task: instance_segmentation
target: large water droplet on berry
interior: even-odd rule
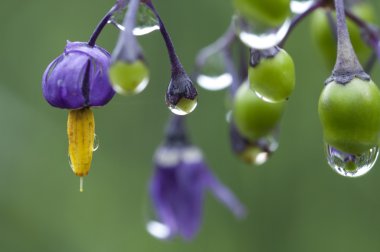
[[[174,105],[175,104],[168,104],[168,108],[172,111],[171,112],[177,115],[186,115],[192,112],[193,112],[197,105],[197,98],[193,99],[193,100],[185,98],[181,98],[178,103]]]
[[[196,78],[197,83],[203,88],[208,90],[215,91],[223,89],[231,85],[232,81],[232,76],[226,70],[226,65],[225,58],[222,52],[217,52],[205,56],[199,59],[198,66],[199,70],[198,74]]]
[[[340,151],[331,146],[326,143],[325,147],[327,158],[328,163],[333,169],[335,171],[339,174],[346,177],[358,177],[363,175],[370,171],[374,165],[377,159],[379,152],[378,146],[372,148],[366,152],[359,155],[351,154]]]
[[[292,0],[290,3],[290,8],[292,13],[296,14],[300,14],[304,13],[307,9],[309,9],[314,2],[314,0]]]
[[[255,142],[247,146],[245,150],[239,154],[240,158],[244,161],[249,164],[256,165],[261,165],[265,163],[273,152],[276,151],[279,145],[277,138],[277,134],[274,134],[261,138]]]
[[[268,49],[273,47],[279,44],[285,37],[290,28],[291,22],[290,18],[286,19],[280,26],[276,27],[272,27],[262,23],[258,22],[249,21],[238,15],[233,16],[233,24],[237,35],[244,44],[249,47],[260,50]]]
[[[133,28],[133,33],[135,36],[139,36],[146,35],[156,30],[159,30],[158,20],[154,14],[145,4],[141,3],[140,4],[136,20],[136,25],[134,29]],[[128,9],[128,4],[126,7],[116,12],[111,18],[109,22],[110,23],[116,26],[118,29],[123,30],[125,29],[123,25],[123,21],[126,13]]]

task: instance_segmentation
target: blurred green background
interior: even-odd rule
[[[147,195],[147,182],[152,172],[152,155],[162,138],[162,133],[168,114],[164,101],[164,93],[169,81],[169,66],[165,47],[158,32],[140,39],[151,70],[151,84],[144,93],[133,97],[116,96],[110,104],[95,111],[97,133],[100,143],[100,149],[95,153],[91,173],[85,180],[85,193],[78,193],[79,179],[73,175],[68,164],[66,128],[67,111],[52,108],[43,99],[41,92],[41,76],[48,63],[62,52],[67,40],[86,41],[97,23],[112,4],[112,0],[83,0],[49,1],[1,0],[0,5],[0,194],[0,252],[30,251],[48,252],[161,251],[217,251],[221,252],[274,251],[317,251],[380,251],[380,163],[368,175],[357,179],[344,178],[334,173],[326,163],[323,150],[322,134],[317,112],[317,101],[325,80],[329,73],[310,38],[308,19],[297,28],[286,46],[296,63],[297,89],[289,101],[281,129],[280,148],[268,163],[260,167],[245,166],[231,154],[225,120],[224,92],[210,92],[200,89],[199,106],[189,117],[189,127],[193,141],[203,149],[208,163],[223,182],[231,188],[248,208],[250,215],[243,221],[238,221],[208,193],[206,198],[203,225],[199,234],[192,243],[180,241],[164,242],[155,240],[144,230]],[[214,41],[229,25],[232,10],[230,1],[210,0],[155,0],[156,4],[170,32],[182,61],[188,71],[192,72],[194,57],[199,49]],[[113,27],[108,27],[97,43],[111,51],[116,42],[117,32]],[[380,83],[379,67],[375,67],[373,79]],[[373,0],[376,10],[380,11],[380,4]]]

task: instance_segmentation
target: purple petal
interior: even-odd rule
[[[228,188],[223,184],[213,175],[211,171],[207,169],[204,175],[206,180],[207,185],[211,191],[215,196],[221,202],[227,207],[228,207],[233,214],[238,218],[241,219],[245,217],[246,215],[246,210],[244,206]]]
[[[108,70],[110,63],[110,56],[107,51],[97,46],[93,47],[88,46],[87,43],[79,42],[68,42],[63,54],[53,61],[46,70],[43,76],[42,84],[43,94],[46,100],[53,106],[61,108],[73,109],[77,109],[88,106],[102,106],[109,102],[115,94],[110,84],[108,76]],[[87,78],[84,76],[88,74]],[[89,68],[86,67],[90,64]]]
[[[192,239],[199,229],[201,222],[204,185],[202,177],[202,173],[199,164],[192,164],[180,163],[177,167],[169,168],[157,167],[153,178],[151,182],[150,192],[157,215],[160,221],[171,229],[173,234],[177,234],[188,240]]]

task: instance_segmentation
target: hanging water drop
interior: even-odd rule
[[[198,84],[203,88],[208,90],[215,91],[223,89],[231,85],[232,81],[232,77],[230,73],[226,72],[226,65],[223,54],[222,52],[216,52],[216,53],[209,55],[205,58],[201,60],[199,67],[199,72],[196,79]]]
[[[290,18],[286,19],[280,26],[276,27],[272,27],[262,23],[258,22],[253,22],[249,21],[238,15],[233,16],[233,24],[237,35],[244,44],[249,47],[260,50],[268,49],[273,47],[279,44],[285,37],[290,28],[291,22]]]
[[[258,166],[263,164],[266,163],[272,153],[276,151],[279,145],[276,133],[271,135],[261,138],[253,143],[249,144],[245,149],[240,155],[240,158],[244,161],[249,164],[256,165]]]
[[[179,101],[176,105],[170,104],[169,103],[168,107],[171,111],[173,113],[177,115],[186,115],[194,111],[197,105],[197,99],[191,100],[192,99],[183,98],[179,100]]]
[[[154,14],[145,4],[141,3],[140,4],[139,9],[137,14],[136,25],[134,29],[133,30],[133,34],[136,36],[141,36],[146,35],[156,30],[159,30],[158,20]],[[123,25],[123,20],[128,8],[128,4],[126,7],[116,12],[111,18],[108,23],[110,23],[114,25],[119,29],[123,31],[125,29]]]
[[[160,240],[167,240],[172,238],[172,231],[169,226],[164,223],[161,221],[159,221],[157,217],[150,198],[146,198],[143,208],[144,216],[145,227],[148,233],[153,237]]]
[[[358,177],[363,175],[367,173],[371,170],[375,163],[379,154],[379,150],[378,146],[372,148],[366,152],[359,155],[345,153],[336,149],[326,143],[325,147],[327,158],[328,163],[333,169],[335,171],[339,174],[346,177]]]
[[[99,146],[99,139],[95,133],[94,138],[93,152],[96,152],[94,151],[98,150]]]
[[[292,0],[290,3],[290,8],[292,13],[297,14],[301,14],[303,13],[311,7],[314,2],[314,0]]]

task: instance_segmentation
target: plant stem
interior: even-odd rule
[[[304,18],[308,16],[315,10],[325,5],[326,4],[326,0],[319,0],[317,1],[316,1],[304,12],[303,13],[296,16],[291,20],[291,23],[289,29],[287,33],[280,43],[277,45],[282,48],[283,48],[288,38],[293,30]]]
[[[183,146],[191,144],[189,142],[186,129],[185,116],[171,115],[166,129],[165,135],[165,144],[170,146],[177,145]]]
[[[133,34],[133,30],[135,26],[136,21],[136,17],[138,12],[140,0],[130,0],[128,5],[128,9],[123,21],[123,25],[124,29],[120,34],[112,56],[112,61],[114,62],[121,59],[121,60],[129,62],[133,62],[138,59],[142,59],[142,55],[141,50],[136,38]]]
[[[182,74],[184,71],[183,67],[175,51],[175,49],[169,34],[168,33],[163,22],[153,4],[151,0],[145,0],[144,2],[152,11],[155,15],[158,20],[161,34],[165,42],[169,56],[169,57],[171,64],[172,70],[172,74],[177,75]]]
[[[107,13],[99,23],[92,34],[89,40],[88,45],[92,47],[94,47],[96,43],[96,41],[103,29],[107,24],[109,20],[112,16],[114,13],[114,12],[118,10],[119,6],[118,4],[115,4]]]
[[[349,35],[345,17],[345,9],[343,0],[335,0],[335,6],[337,17],[337,41],[338,39],[337,48],[337,58],[335,66],[333,71],[333,75],[338,83],[344,84],[352,80],[356,75],[364,72],[362,67],[360,64],[352,46]]]

